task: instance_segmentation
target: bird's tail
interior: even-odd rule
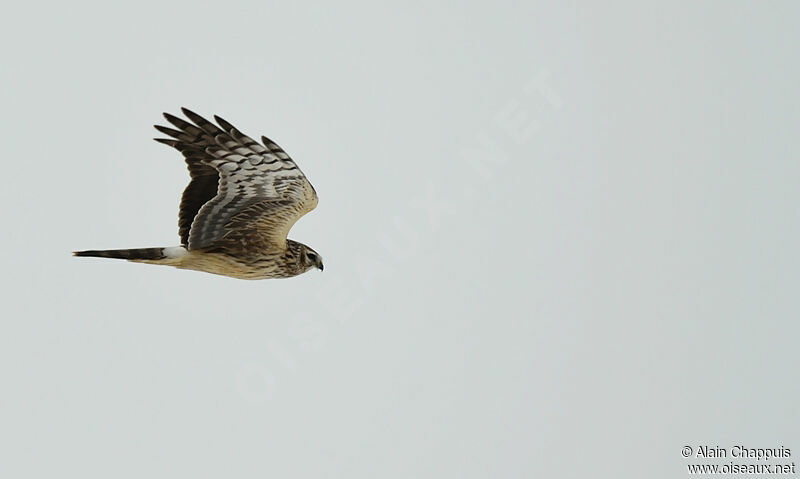
[[[122,259],[136,261],[154,261],[175,258],[185,255],[187,251],[182,247],[159,247],[155,248],[121,249],[109,250],[90,250],[73,252],[73,256],[94,257]]]

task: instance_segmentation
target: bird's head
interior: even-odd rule
[[[322,257],[318,253],[309,247],[305,245],[301,245],[300,258],[301,263],[304,267],[304,270],[307,271],[311,269],[316,267],[322,272],[324,268]]]

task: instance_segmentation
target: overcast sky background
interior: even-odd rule
[[[537,2],[399,3],[391,8],[371,2],[231,3],[193,2],[112,4],[105,2],[18,4],[1,18],[4,181],[2,190],[2,320],[0,324],[0,477],[152,478],[685,477],[688,461],[679,454],[684,445],[788,447],[800,455],[800,388],[798,384],[800,112],[797,2]],[[189,178],[180,154],[151,140],[162,111],[177,112],[181,106],[226,118],[250,136],[268,135],[291,154],[315,186],[321,201],[289,234],[320,252],[327,268],[292,279],[249,282],[156,266],[71,257],[72,250],[177,245],[177,201]]]

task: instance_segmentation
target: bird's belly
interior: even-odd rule
[[[287,274],[286,268],[282,268],[277,256],[273,258],[268,256],[251,261],[244,261],[222,253],[207,253],[190,251],[188,255],[184,256],[179,264],[174,264],[177,268],[195,270],[242,279],[252,279],[250,280],[290,277],[295,274]]]

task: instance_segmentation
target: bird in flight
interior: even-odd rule
[[[179,211],[179,234],[182,246],[151,248],[77,251],[73,255],[124,259],[136,262],[166,265],[244,279],[260,279],[293,277],[314,268],[323,269],[322,257],[315,251],[302,243],[287,239],[288,232],[298,219],[316,207],[318,198],[312,185],[290,157],[276,144],[262,135],[263,145],[246,136],[222,118],[215,116],[216,125],[186,108],[181,109],[190,122],[164,112],[164,117],[174,128],[155,125],[157,130],[172,138],[155,138],[183,153],[191,179],[182,196]]]

